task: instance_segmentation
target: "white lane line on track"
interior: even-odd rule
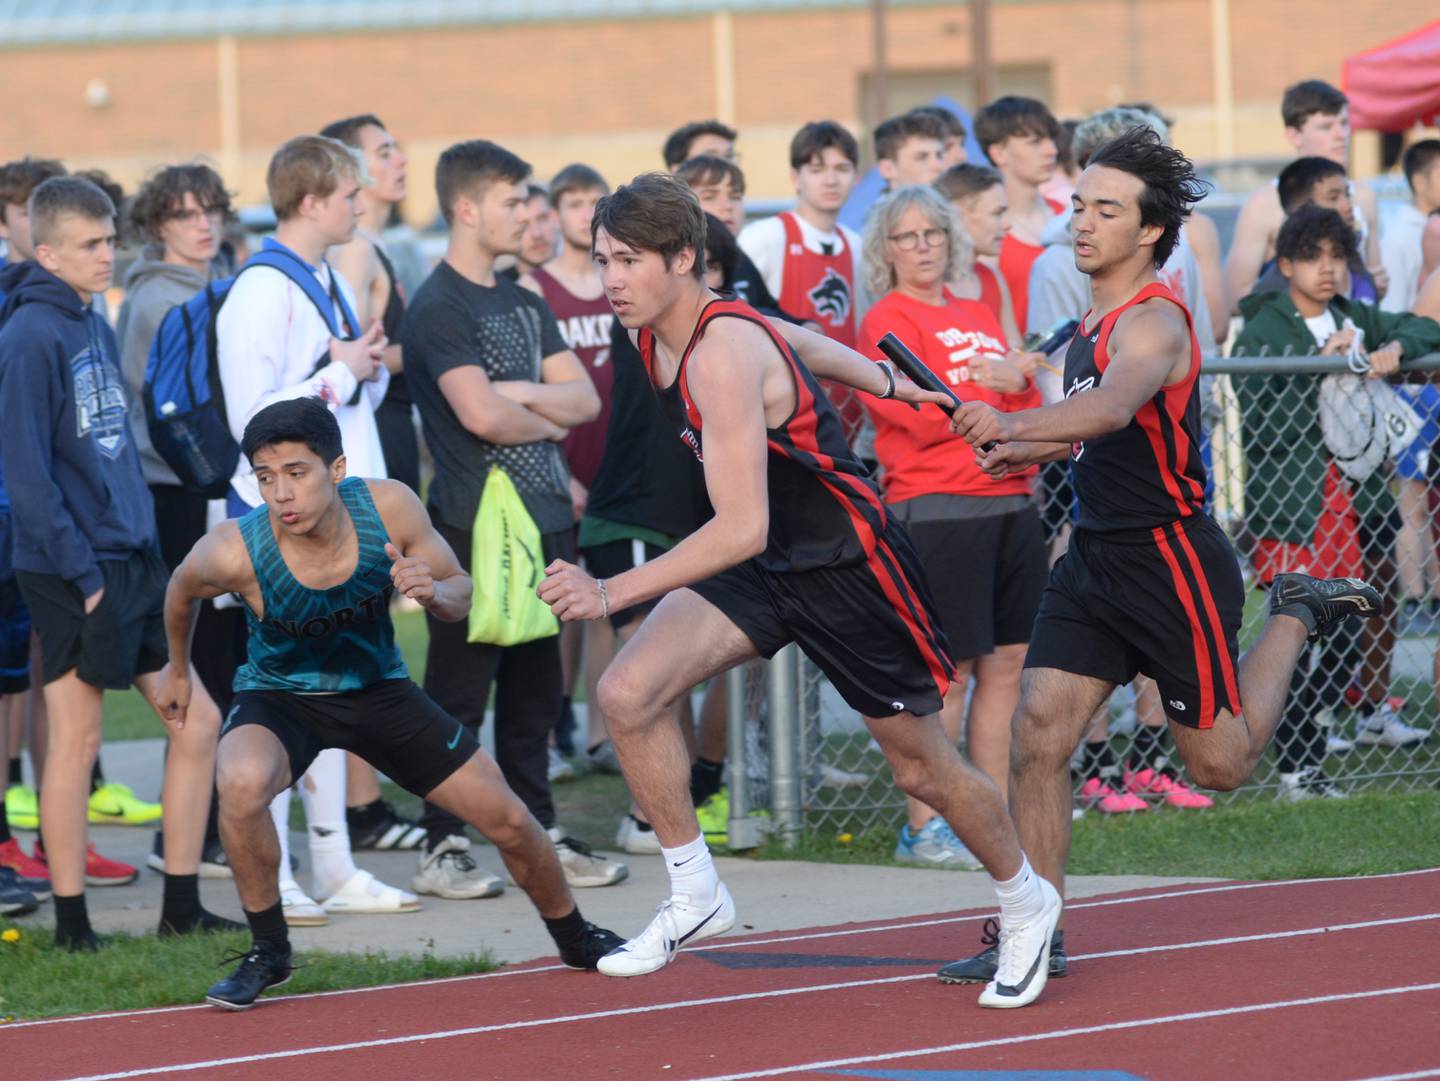
[[[1440,873],[1436,868],[1362,876],[1351,876],[1203,886],[1138,896],[1076,902],[1065,905],[1068,912],[1219,893],[1341,882],[1376,881]],[[982,921],[994,913],[912,920],[859,928],[846,928],[751,939],[726,939],[690,948],[686,952],[720,950],[877,933],[916,928]],[[421,981],[268,997],[265,1002],[282,1002],[361,994],[521,976],[554,971],[569,971],[562,964],[545,965]],[[14,1022],[0,1028],[0,1039],[8,1031],[31,1027],[68,1024],[215,1009],[202,1003]]]
[[[1369,991],[1345,993],[1156,1017],[925,1048],[809,1063],[756,1071],[705,1077],[695,1081],[742,1081],[812,1071],[831,1070],[858,1065],[939,1054],[1006,1046],[1191,1021],[1212,1019],[1274,1010],[1440,990],[1440,982],[1418,985],[1399,986]]]
[[[167,1065],[72,1078],[67,1081],[105,1081],[218,1068],[226,1066],[388,1046],[490,1033],[546,1027],[571,1022],[602,1020],[633,1015],[842,990],[936,979],[932,972],[892,977],[865,979],[684,1000],[441,1031],[402,1036]],[[1324,934],[1440,919],[1440,912],[1415,916],[1200,941],[1109,952],[1092,957],[1113,957],[1220,946]],[[1071,960],[1091,959],[1081,954]],[[1126,1024],[1150,1024],[1153,1020]],[[1440,984],[1426,986],[1440,988]]]
[[[1366,1078],[1362,1081],[1416,1081],[1420,1079],[1440,1077],[1440,1067],[1419,1071]]]

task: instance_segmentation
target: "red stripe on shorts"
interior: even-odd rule
[[[1185,579],[1178,560],[1162,527],[1154,527],[1152,535],[1163,558],[1169,568],[1180,601],[1186,613],[1191,633],[1193,649],[1201,696],[1200,717],[1197,727],[1203,729],[1211,727],[1215,716],[1214,682],[1209,648],[1192,593]]]

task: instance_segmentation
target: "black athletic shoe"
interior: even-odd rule
[[[1275,576],[1271,586],[1270,607],[1271,614],[1286,614],[1302,620],[1309,629],[1309,640],[1313,641],[1351,616],[1372,618],[1381,614],[1383,605],[1381,596],[1371,585],[1357,578],[1320,579],[1301,574],[1283,574]]]
[[[357,812],[358,808],[347,808],[347,822],[352,850],[370,849],[379,850],[417,850],[426,839],[426,830],[415,821],[399,815],[387,801],[380,801],[383,814],[366,823]]]
[[[250,1009],[263,991],[285,984],[292,976],[291,954],[288,949],[281,951],[262,943],[254,943],[249,952],[230,956],[222,960],[221,965],[238,959],[241,963],[230,976],[211,986],[206,995],[206,1002],[221,1008],[236,1011]]]
[[[218,879],[233,878],[233,872],[228,863],[228,859],[218,838],[210,838],[205,841],[197,871],[199,877],[203,879]],[[146,865],[156,872],[164,873],[164,854],[163,835],[158,829],[154,836],[151,853],[147,856]],[[296,869],[295,857],[291,856],[292,874]]]
[[[608,953],[625,943],[624,939],[611,931],[597,926],[587,921],[585,937],[579,949],[561,949],[560,956],[562,962],[572,969],[593,971],[597,969],[599,960]]]
[[[994,979],[997,971],[999,946],[999,923],[992,918],[986,920],[982,930],[982,942],[987,948],[972,957],[948,964],[939,970],[938,977],[943,984],[985,984]],[[1069,970],[1064,945],[1064,931],[1058,929],[1052,934],[1048,973],[1049,979],[1064,978]]]

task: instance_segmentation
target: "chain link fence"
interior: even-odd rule
[[[1366,380],[1342,357],[1269,357],[1208,360],[1202,385],[1210,511],[1234,542],[1248,594],[1240,637],[1241,654],[1258,636],[1267,612],[1266,582],[1285,571],[1366,577],[1393,601],[1383,621],[1353,621],[1303,653],[1276,737],[1250,782],[1233,793],[1201,793],[1215,800],[1299,799],[1431,787],[1440,782],[1440,747],[1435,690],[1440,659],[1440,563],[1436,525],[1440,502],[1440,388],[1440,354],[1406,362],[1406,383]],[[735,826],[748,808],[767,807],[781,835],[899,830],[906,803],[876,742],[818,669],[791,647],[771,662],[732,675],[731,730],[732,789],[742,789]],[[1165,803],[1164,792],[1140,792],[1129,776],[1155,763],[1131,758],[1141,729],[1166,725],[1153,685],[1143,678],[1116,691],[1072,761],[1077,807],[1102,814],[1095,778],[1139,811]],[[1073,507],[1064,463],[1044,471],[1036,496],[1052,536],[1052,560],[1063,551]],[[1183,768],[1172,750],[1168,765],[1183,782]]]

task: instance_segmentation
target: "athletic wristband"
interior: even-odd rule
[[[876,395],[881,400],[894,398],[896,390],[896,379],[893,367],[888,361],[881,360],[877,362],[878,366],[884,371],[887,379],[887,387],[884,392]]]
[[[604,619],[609,617],[609,609],[607,589],[607,581],[601,578],[597,583],[599,595],[602,607],[602,614],[600,618]]]

